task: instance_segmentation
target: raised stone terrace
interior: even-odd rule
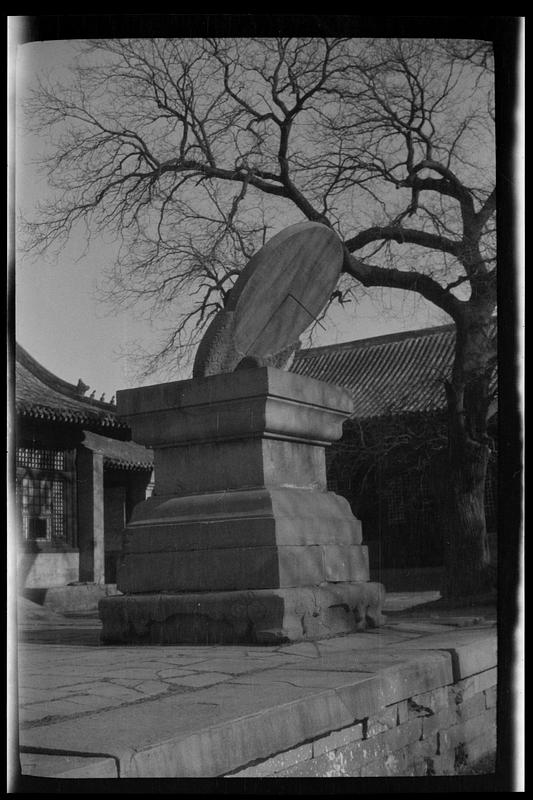
[[[332,638],[277,646],[218,645],[159,645],[107,646],[100,643],[101,624],[95,616],[65,617],[26,603],[21,611],[18,653],[18,682],[20,765],[22,776],[47,778],[168,778],[355,777],[452,775],[494,755],[496,744],[496,624],[494,611],[434,613],[430,604],[408,607],[435,598],[435,592],[390,595],[387,600],[388,621],[381,628]]]

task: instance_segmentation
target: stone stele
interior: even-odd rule
[[[326,637],[380,624],[384,591],[382,585],[369,582],[367,549],[362,543],[361,526],[344,498],[326,490],[325,447],[342,435],[342,424],[353,408],[350,392],[335,386],[270,367],[264,367],[123,391],[116,396],[119,414],[129,423],[135,440],[155,449],[155,495],[136,507],[126,530],[116,586],[124,595],[105,598],[100,605],[104,641],[160,643],[276,643]]]
[[[342,435],[342,422],[352,413],[352,396],[344,389],[268,366],[289,349],[326,303],[338,279],[342,263],[342,245],[333,230],[317,223],[302,223],[283,230],[252,258],[233,288],[226,308],[213,322],[199,348],[192,380],[117,392],[117,413],[129,424],[134,440],[154,449],[155,495],[136,507],[125,532],[116,586],[124,595],[106,598],[99,603],[105,642],[188,643],[276,643],[326,637],[380,624],[384,591],[382,585],[369,582],[368,553],[362,542],[361,526],[344,498],[326,490],[325,448]]]
[[[193,378],[233,371],[244,359],[260,365],[282,366],[299,343],[299,336],[312,323],[323,308],[338,282],[343,260],[343,249],[340,240],[333,230],[320,223],[304,222],[287,227],[275,236],[253,256],[240,275],[230,294],[225,308],[216,315],[207,330],[198,348],[193,369]]]

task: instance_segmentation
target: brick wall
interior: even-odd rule
[[[497,671],[494,667],[447,685],[408,698],[387,706],[377,715],[368,717],[346,727],[233,773],[230,777],[356,777],[450,775],[456,774],[482,758],[496,752],[496,693]]]

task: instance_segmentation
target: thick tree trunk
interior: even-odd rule
[[[445,552],[445,575],[444,596],[452,598],[457,598],[485,594],[493,588],[493,571],[491,567],[485,518],[484,495],[487,466],[490,452],[488,445],[469,442],[467,446],[459,442],[450,441],[448,457],[448,500],[446,511],[445,529],[447,532]]]
[[[479,318],[471,318],[457,328],[456,353],[452,379],[447,388],[449,439],[446,482],[447,486],[444,527],[446,531],[444,595],[450,598],[457,598],[484,594],[494,589],[494,577],[490,562],[484,503],[487,468],[490,455],[489,439],[487,435],[487,421],[490,398],[490,382],[495,349],[487,344],[493,338],[490,333],[493,323]]]

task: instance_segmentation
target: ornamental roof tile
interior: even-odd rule
[[[117,433],[128,431],[128,425],[117,417],[115,405],[83,396],[76,386],[59,378],[47,370],[28,354],[26,350],[17,344],[16,349],[15,398],[16,411],[23,417],[53,421],[112,430]]]

